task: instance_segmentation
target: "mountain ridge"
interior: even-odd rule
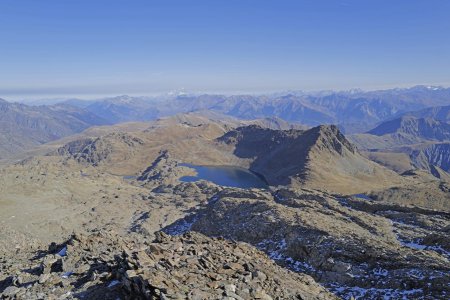
[[[80,132],[89,127],[95,125],[104,125],[110,123],[88,111],[71,106],[64,105],[44,106],[28,106],[24,104],[16,103],[12,103],[2,100],[0,104],[0,158],[4,158],[30,149],[41,144]]]
[[[402,181],[395,173],[379,165],[368,160],[359,154],[357,150],[345,137],[335,125],[323,125],[306,130],[273,131],[269,129],[263,129],[256,126],[241,127],[227,133],[217,140],[233,147],[233,153],[238,157],[251,160],[249,169],[261,175],[272,185],[286,185],[301,186],[305,185],[315,188],[326,185],[332,191],[344,193],[351,193],[369,187],[363,181],[377,178],[379,184],[373,185],[369,188],[377,188]],[[355,182],[360,182],[361,186],[355,186]]]

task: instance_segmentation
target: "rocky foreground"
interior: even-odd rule
[[[139,243],[135,240],[127,241],[112,233],[98,232],[89,235],[74,235],[66,242],[60,245],[52,244],[46,250],[39,251],[35,257],[18,259],[14,262],[3,260],[2,271],[14,275],[3,279],[0,283],[2,299],[268,299],[335,299],[333,295],[307,275],[294,273],[277,265],[262,252],[246,244],[212,238],[196,233],[191,233],[180,236],[169,236],[161,232],[156,234],[156,239],[152,242]]]
[[[167,194],[182,194],[186,197],[192,197],[202,191],[210,196],[209,201],[183,218],[155,233],[149,234],[145,229],[153,222],[151,217],[142,217],[138,225],[134,224],[126,236],[109,231],[94,231],[89,234],[73,234],[67,241],[44,248],[25,239],[21,248],[0,257],[0,292],[3,299],[333,299],[337,297],[345,299],[446,299],[450,294],[450,242],[449,238],[450,218],[448,213],[433,210],[382,203],[361,196],[338,197],[322,192],[307,190],[281,189],[273,191],[261,189],[215,188],[210,184],[201,182],[158,186],[151,197]]]

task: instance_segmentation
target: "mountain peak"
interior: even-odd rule
[[[445,89],[441,86],[425,85],[417,85],[410,88],[408,89],[411,90],[422,90],[435,91]]]
[[[311,128],[311,130],[321,134],[340,134],[339,128],[335,125],[331,124],[327,124],[325,125],[321,125]]]
[[[356,148],[352,145],[342,133],[336,125],[322,125],[309,129],[311,133],[316,135],[317,139],[315,144],[321,147],[327,147],[329,150],[338,152],[340,155],[344,155],[344,148],[354,154],[356,152]]]

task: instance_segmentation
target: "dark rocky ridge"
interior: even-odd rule
[[[264,177],[270,185],[307,184],[313,182],[318,185],[324,183],[331,185],[333,180],[342,193],[345,188],[351,186],[358,177],[375,178],[380,182],[385,178],[391,178],[392,182],[400,180],[392,172],[362,157],[355,148],[334,125],[323,125],[307,130],[292,130],[280,131],[265,129],[255,126],[240,127],[227,133],[218,139],[218,141],[234,147],[233,153],[238,157],[251,160],[250,169]]]

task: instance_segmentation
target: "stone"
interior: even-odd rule
[[[233,292],[226,292],[226,296],[232,299],[239,300],[243,300],[245,299]]]
[[[6,298],[7,297],[13,297],[17,294],[19,293],[20,289],[17,287],[13,286],[9,286],[2,292],[2,296]]]
[[[261,281],[262,282],[264,282],[267,278],[266,274],[265,274],[262,272],[258,270],[252,273],[253,278],[254,278]]]
[[[225,268],[235,270],[244,270],[244,268],[241,264],[237,263],[228,263],[223,267]]]
[[[50,273],[46,273],[42,274],[39,278],[38,282],[41,284],[43,284],[48,280],[49,280],[51,276]]]
[[[52,268],[54,264],[59,260],[52,255],[49,255],[45,257],[41,265],[42,271],[42,273],[46,274],[52,272]]]
[[[236,291],[236,286],[232,284],[226,284],[228,285],[224,285],[224,288],[225,292],[230,292],[235,293]]]
[[[23,277],[19,274],[19,275],[14,276],[12,282],[13,285],[18,286],[22,285],[23,281]]]

